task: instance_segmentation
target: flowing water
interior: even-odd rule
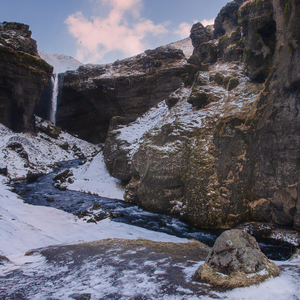
[[[21,181],[13,183],[14,191],[22,197],[26,203],[37,205],[49,206],[69,212],[79,216],[86,210],[96,204],[101,206],[103,210],[114,216],[113,220],[117,222],[121,222],[145,228],[150,230],[162,232],[184,238],[196,239],[210,246],[212,246],[220,231],[209,231],[196,229],[179,220],[169,215],[154,213],[146,211],[135,205],[130,204],[120,200],[105,198],[90,194],[67,190],[60,190],[54,187],[54,183],[53,179],[57,173],[64,169],[75,167],[79,164],[79,160],[60,163],[61,167],[53,173],[40,177],[36,182]],[[267,240],[259,240],[259,244],[262,251],[270,258],[276,260],[285,260],[289,258],[293,249],[288,245],[281,243],[277,243]]]
[[[58,83],[59,79],[58,78],[58,74],[53,74],[51,78],[51,84],[53,88],[52,93],[51,103],[50,120],[52,122],[55,124],[56,122],[56,118],[57,102],[58,90],[59,92],[58,85],[59,87]]]

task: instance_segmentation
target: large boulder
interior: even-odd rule
[[[267,257],[262,253],[254,237],[243,231],[236,229],[224,232],[221,235],[216,241],[212,249],[209,253],[204,264],[199,267],[194,276],[194,279],[203,282],[229,289],[248,286],[259,283],[269,278],[278,276],[280,272],[278,266],[273,262],[269,261]]]
[[[28,25],[17,23],[9,23],[5,22],[0,24],[0,116],[0,122],[11,129],[18,132],[25,131],[35,131],[35,124],[33,112],[35,107],[39,100],[43,90],[50,80],[53,68],[38,56],[36,42],[30,38],[31,32]]]

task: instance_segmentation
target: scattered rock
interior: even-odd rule
[[[223,232],[219,238],[216,241],[212,249],[209,253],[204,264],[199,267],[194,276],[195,280],[212,284],[212,285],[228,289],[248,286],[260,283],[268,278],[278,276],[280,272],[278,266],[273,262],[269,261],[267,257],[262,253],[254,237],[243,231],[236,229]]]
[[[7,171],[7,167],[3,167],[5,168],[0,168],[0,174],[6,176],[7,176],[8,172]]]
[[[28,154],[21,143],[20,142],[16,142],[12,141],[7,144],[7,148],[8,148],[14,151],[22,158],[28,160]]]
[[[44,172],[37,171],[33,171],[29,170],[26,176],[27,180],[31,182],[34,182],[35,181],[40,177],[46,174],[42,173]]]
[[[94,222],[92,223],[97,223],[97,222],[107,218],[110,217],[110,214],[103,209],[99,203],[94,203],[94,204],[90,206],[86,209],[80,213],[78,215],[79,218],[83,218],[82,219],[87,221],[87,223]]]
[[[0,255],[0,265],[2,265],[7,262],[9,262],[9,260],[6,256]]]
[[[54,199],[49,197],[47,197],[46,200],[48,202],[54,202]]]
[[[47,120],[41,120],[41,122],[36,122],[37,128],[52,138],[53,138],[57,139],[59,136],[61,132],[61,128],[57,126],[56,126],[51,122]],[[69,149],[64,149],[67,150]]]
[[[60,181],[61,183],[66,182],[69,177],[73,176],[73,171],[69,169],[64,169],[66,170],[63,170],[56,175],[54,176],[53,180],[56,181]]]

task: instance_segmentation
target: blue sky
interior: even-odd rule
[[[145,50],[150,49],[176,41],[188,36],[190,28],[194,22],[206,20],[210,22],[214,19],[222,7],[229,1],[225,0],[115,0],[53,0],[49,1],[39,0],[0,0],[1,7],[0,12],[0,21],[13,21],[28,24],[33,33],[32,37],[38,42],[38,49],[51,54],[65,54],[73,57],[84,63],[106,63],[134,55]]]

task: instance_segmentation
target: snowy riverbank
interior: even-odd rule
[[[191,252],[198,244],[166,234],[116,222],[106,219],[96,223],[87,223],[79,219],[72,214],[53,208],[26,204],[19,196],[11,192],[6,184],[9,179],[0,174],[0,254],[7,257],[10,261],[0,260],[0,296],[8,300],[10,295],[19,296],[23,293],[22,299],[45,299],[49,297],[59,299],[77,299],[78,295],[89,295],[87,299],[134,299],[209,299],[217,297],[221,299],[299,299],[300,291],[299,258],[277,263],[281,270],[280,276],[253,287],[237,289],[223,293],[214,290],[207,285],[194,282],[191,277],[204,259],[200,254],[191,256]],[[99,146],[92,145],[63,132],[58,139],[51,138],[42,133],[35,135],[15,133],[1,126],[0,144],[2,165],[7,166],[8,174],[12,179],[24,178],[29,170],[40,171],[46,173],[51,172],[58,161],[77,158],[78,150],[87,157],[87,163],[73,170],[75,182],[67,188],[75,190],[89,192],[112,198],[122,199],[123,192],[117,180],[108,175]],[[46,247],[44,251],[32,251],[33,255],[25,255],[29,250]],[[82,265],[78,263],[82,254],[78,249],[85,248]],[[17,142],[19,147],[7,147],[13,142]],[[96,244],[98,251],[88,254]],[[177,274],[181,281],[176,281]],[[69,147],[61,146],[67,143]]]

